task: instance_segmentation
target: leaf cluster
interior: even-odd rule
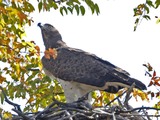
[[[127,90],[108,103],[108,104],[102,107],[89,107],[87,103],[83,101],[83,100],[71,103],[66,103],[60,102],[54,99],[53,98],[53,102],[44,109],[41,111],[33,113],[22,112],[20,108],[19,109],[18,104],[12,102],[6,98],[5,98],[8,103],[13,105],[16,108],[11,110],[15,111],[18,115],[11,116],[13,115],[11,113],[5,112],[4,115],[7,118],[9,118],[13,120],[30,120],[34,119],[39,120],[39,119],[52,120],[59,120],[63,119],[68,120],[72,119],[79,120],[104,120],[108,119],[119,120],[129,120],[127,119],[140,120],[145,119],[149,120],[154,117],[157,117],[157,120],[160,116],[159,115],[155,115],[147,114],[147,110],[160,110],[160,109],[156,108],[148,107],[142,107],[134,108],[128,104],[130,94],[135,84],[133,84],[129,90]],[[116,99],[119,102],[117,103],[119,104],[110,106]],[[121,102],[120,99],[123,95],[125,99],[124,102]],[[3,91],[4,95],[6,94]],[[126,92],[126,96],[125,94]]]
[[[148,87],[152,87],[156,89],[157,90],[151,90],[147,92],[147,95],[150,96],[151,99],[158,98],[156,99],[160,99],[160,77],[158,76],[157,75],[156,71],[154,70],[152,66],[148,63],[149,64],[144,64],[142,65],[146,67],[146,71],[145,75],[150,77],[150,81]],[[160,108],[160,101],[156,103],[155,102],[155,107],[158,108]]]
[[[46,11],[50,11],[51,7],[52,8],[56,9],[54,10],[58,9],[59,9],[59,10],[61,14],[62,15],[70,13],[71,13],[72,15],[75,10],[78,16],[81,12],[81,15],[84,15],[86,11],[85,4],[89,7],[93,15],[95,12],[98,15],[100,12],[99,8],[97,3],[95,3],[91,0],[86,0],[82,1],[78,0],[62,0],[58,1],[54,0],[38,0],[39,3],[38,4],[39,13],[41,10]]]
[[[138,6],[133,9],[134,13],[134,17],[136,18],[134,27],[134,31],[136,31],[138,25],[139,25],[143,18],[147,20],[151,20],[150,14],[150,10],[152,9],[156,9],[159,8],[160,2],[160,0],[156,0],[154,3],[152,0],[146,0],[145,3],[140,3],[142,4],[136,5]],[[159,23],[159,19],[158,18],[156,23]]]
[[[50,103],[55,91],[56,95],[54,96],[58,96],[57,90],[55,90],[55,85],[60,88],[62,87],[58,84],[55,84],[55,82],[45,75],[42,70],[42,66],[40,54],[40,48],[36,45],[34,41],[24,39],[25,34],[25,30],[24,29],[25,25],[31,25],[33,21],[32,18],[29,17],[31,13],[35,10],[34,6],[28,1],[24,0],[20,0],[16,1],[12,0],[10,1],[0,1],[0,61],[2,65],[1,64],[0,71],[0,82],[1,86],[3,86],[5,92],[8,97],[13,100],[13,99],[18,98],[24,99],[26,102],[24,111],[36,111],[40,108],[42,108],[46,106]],[[1,105],[2,104],[4,103],[4,95],[0,94]],[[62,94],[61,100],[65,101],[64,100],[64,98]],[[4,112],[2,108],[2,113]]]

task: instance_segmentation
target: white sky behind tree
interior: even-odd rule
[[[146,0],[95,0],[98,4],[100,8],[100,15],[92,15],[90,10],[86,8],[86,13],[83,17],[82,15],[77,16],[76,13],[62,16],[59,11],[51,10],[50,12],[40,13],[37,11],[33,14],[32,14],[34,22],[31,27],[26,27],[27,36],[26,36],[28,40],[34,40],[36,44],[40,46],[42,52],[44,51],[44,47],[41,35],[41,30],[37,27],[37,23],[41,22],[43,24],[47,23],[51,24],[57,28],[61,34],[64,42],[66,42],[68,46],[81,49],[88,52],[93,53],[102,58],[109,61],[115,65],[129,72],[132,75],[130,76],[143,81],[147,86],[149,82],[149,78],[145,76],[145,68],[141,65],[149,62],[157,72],[160,76],[160,60],[159,54],[160,48],[160,24],[156,24],[156,20],[154,16],[158,16],[160,11],[160,10],[154,10],[150,11],[151,21],[147,21],[144,19],[138,27],[135,33],[133,31],[135,19],[133,16],[133,9],[139,4],[144,2]],[[132,106],[141,107],[144,103],[144,106],[153,105],[155,101],[152,101],[148,104],[147,102],[143,102],[139,104],[136,103]],[[131,101],[135,102],[135,98]],[[35,2],[35,8],[36,6],[36,0]]]

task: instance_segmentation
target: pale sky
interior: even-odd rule
[[[131,76],[142,81],[148,86],[149,81],[148,77],[144,76],[145,72],[145,68],[141,65],[148,62],[157,70],[157,74],[160,74],[160,59],[159,55],[160,47],[159,36],[160,28],[160,24],[156,24],[156,20],[153,16],[158,16],[160,11],[151,11],[151,21],[147,21],[144,19],[138,28],[136,32],[133,32],[135,18],[133,18],[133,8],[137,6],[141,1],[142,3],[146,0],[96,0],[99,5],[101,14],[97,15],[91,15],[90,11],[86,9],[86,16],[69,15],[61,16],[59,11],[52,11],[45,13],[40,13],[36,12],[32,15],[35,22],[31,27],[26,27],[27,37],[28,40],[33,40],[40,46],[42,51],[44,50],[43,42],[41,36],[41,30],[37,27],[37,23],[41,22],[42,23],[50,23],[58,29],[62,36],[63,40],[68,46],[81,49],[91,53],[93,53],[102,58],[109,61],[115,65],[118,66],[127,71],[131,74]],[[139,107],[144,103],[138,105]]]

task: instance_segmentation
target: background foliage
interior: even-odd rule
[[[55,10],[59,10],[60,14],[66,15],[75,11],[77,15],[85,15],[86,8],[89,7],[92,14],[100,14],[100,10],[97,3],[91,0],[62,0],[58,1],[50,0],[37,0],[38,6],[33,6],[30,0],[0,0],[0,60],[1,64],[0,71],[0,83],[4,90],[8,98],[12,100],[16,98],[21,98],[27,100],[26,107],[25,105],[24,111],[30,111],[34,112],[41,108],[45,107],[52,102],[53,97],[59,100],[64,102],[65,98],[63,94],[63,90],[57,81],[54,81],[44,74],[42,70],[42,66],[40,58],[40,48],[34,42],[23,38],[25,34],[24,26],[27,25],[31,26],[34,21],[30,18],[30,14],[34,12],[38,8],[39,12]],[[156,76],[156,71],[152,68],[150,64],[147,64],[143,66],[147,68],[146,73],[151,79],[149,86],[157,86],[157,92],[149,91],[146,93],[136,90],[132,93],[134,97],[140,96],[144,100],[149,100],[148,98],[149,94],[153,99],[155,97],[160,98],[160,88],[159,90],[160,82],[159,84],[160,78]],[[150,20],[149,14],[151,9],[157,9],[160,4],[160,0],[157,0],[154,2],[150,0],[146,0],[146,2],[138,5],[133,9],[134,13],[134,17],[136,18],[135,23],[134,30],[136,30],[139,23],[143,18]],[[94,106],[101,106],[115,98],[118,94],[111,94],[100,92],[100,97],[93,93],[93,98],[95,98]],[[3,113],[5,118],[10,117],[10,113],[6,112],[1,107],[1,113]],[[4,101],[4,95],[0,94],[1,102],[3,105]],[[160,102],[155,103],[155,107],[160,108]],[[159,19],[157,16],[157,23],[159,23]]]

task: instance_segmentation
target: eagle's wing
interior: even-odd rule
[[[87,53],[81,50],[69,48],[67,47],[57,48],[57,57],[54,59],[55,58],[51,58],[49,59],[44,57],[43,56],[42,61],[44,68],[51,72],[56,78],[59,78],[66,81],[72,81],[89,85],[97,87],[103,87],[108,82],[114,82],[112,83],[118,82],[121,84],[132,85],[133,82],[129,76],[129,73],[115,66],[109,62],[107,61],[105,61],[99,58],[94,55]],[[138,87],[136,88],[142,89],[141,84],[136,86]],[[120,86],[120,88],[123,87],[125,86]]]

